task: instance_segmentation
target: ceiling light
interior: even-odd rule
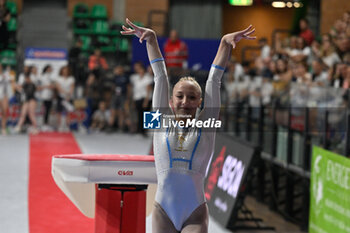
[[[284,8],[286,5],[286,3],[281,1],[274,1],[273,3],[272,1],[272,6],[276,8]]]
[[[301,7],[301,4],[298,2],[294,2],[294,7],[297,8]]]

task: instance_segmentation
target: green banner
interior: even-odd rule
[[[313,146],[312,161],[310,196],[310,208],[309,231],[311,233],[350,233],[350,159],[336,154],[318,147]]]

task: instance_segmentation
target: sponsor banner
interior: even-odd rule
[[[24,64],[28,66],[32,65],[36,66],[38,70],[38,74],[41,74],[43,69],[46,65],[51,65],[53,69],[53,71],[52,75],[54,76],[58,76],[60,68],[68,64],[67,59],[67,50],[65,49],[43,48],[26,48],[25,53],[25,59]]]
[[[62,49],[46,48],[26,48],[25,53],[25,58],[28,59],[32,59],[51,60],[66,60],[67,58],[67,53],[66,49]]]
[[[237,200],[241,194],[242,186],[245,182],[246,176],[255,152],[255,148],[244,143],[238,139],[221,134],[216,134],[216,145],[214,154],[208,167],[205,188],[205,194],[210,211],[210,215],[214,217],[217,221],[225,227],[229,227],[230,223],[235,219],[238,209]]]
[[[350,233],[350,159],[336,154],[318,147],[314,146],[312,156],[311,186],[310,195],[310,208],[309,231],[311,233],[331,233],[335,232],[340,233]]]

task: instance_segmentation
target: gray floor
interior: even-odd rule
[[[25,135],[18,135],[14,136],[0,136],[0,156],[1,160],[0,167],[0,232],[13,233],[28,233],[28,205],[27,201],[28,193],[27,189],[28,185],[28,177],[29,137]],[[87,135],[81,134],[76,134],[75,137],[83,153],[88,154],[148,154],[151,146],[151,138],[145,138],[138,135],[116,134],[91,134]],[[283,220],[279,215],[271,212],[267,207],[255,202],[253,198],[248,198],[246,203],[257,215],[257,217],[263,217],[268,225],[277,225],[277,232],[285,232],[295,233],[300,232],[296,226]],[[210,218],[209,225],[209,233],[227,233],[232,232],[222,228],[214,219]],[[151,233],[151,217],[146,218],[146,232]]]
[[[28,204],[27,200],[28,194],[28,174],[29,142],[28,137],[23,135],[15,136],[0,136],[0,156],[1,160],[0,165],[0,232],[13,233],[28,233]]]

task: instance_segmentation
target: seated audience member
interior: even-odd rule
[[[92,120],[91,129],[94,130],[101,131],[105,129],[108,125],[108,122],[110,118],[110,111],[106,108],[106,104],[104,101],[100,101],[99,104],[98,110],[97,110],[93,113]]]
[[[130,91],[128,87],[130,82],[129,77],[125,74],[124,67],[120,65],[119,65],[114,68],[113,74],[114,72],[114,86],[113,84],[114,91],[112,99],[111,112],[111,117],[109,121],[109,125],[112,127],[114,125],[116,118],[118,121],[118,128],[123,131],[125,126],[128,121],[125,117],[127,114],[126,110],[125,105],[129,105],[129,98],[130,94],[129,93]]]

